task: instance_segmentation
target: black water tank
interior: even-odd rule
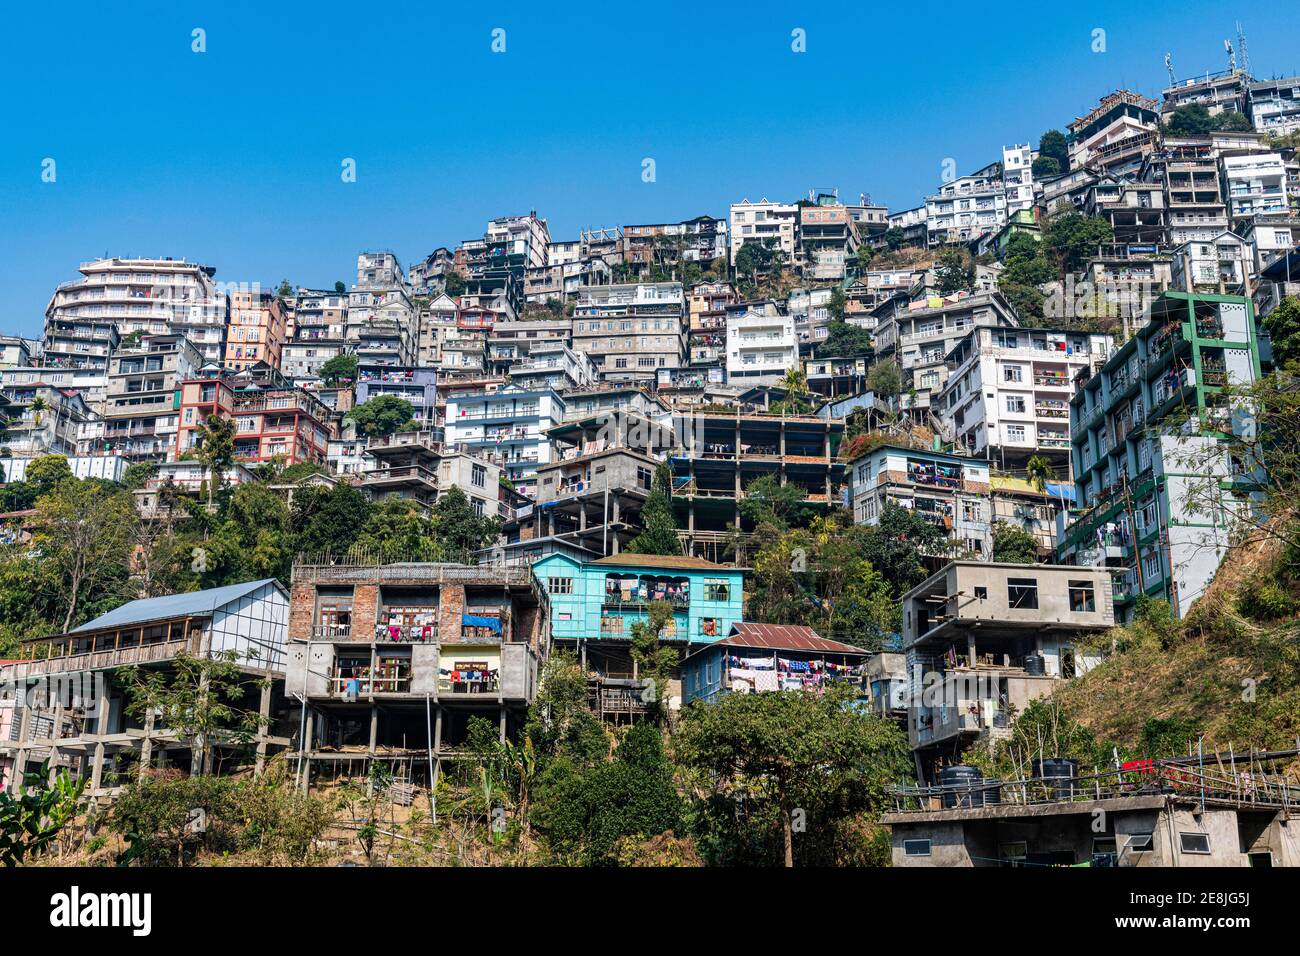
[[[1032,764],[1034,778],[1041,780],[1048,785],[1050,793],[1054,799],[1069,799],[1074,795],[1077,783],[1078,769],[1077,761],[1061,758],[1049,758],[1041,760],[1035,759]]]
[[[982,774],[977,768],[963,765],[957,765],[941,769],[938,778],[940,787],[943,788],[942,803],[943,808],[970,807],[978,807],[983,805],[983,795],[980,789],[982,782]]]
[[[1040,654],[1035,653],[1028,655],[1024,658],[1024,669],[1027,674],[1033,676],[1045,676],[1045,658]]]

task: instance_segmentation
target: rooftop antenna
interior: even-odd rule
[[[1170,84],[1171,88],[1176,85],[1174,70],[1173,71],[1171,54],[1167,52],[1164,57],[1164,63],[1169,76]]]
[[[1241,68],[1244,73],[1248,75],[1250,74],[1249,58],[1245,34],[1241,24],[1238,20],[1236,24],[1238,41],[1238,50],[1241,62]]]
[[[1237,70],[1236,56],[1232,44],[1230,40],[1224,39],[1224,45],[1225,49],[1229,56],[1229,72],[1235,74]]]

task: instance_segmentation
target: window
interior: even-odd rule
[[[1078,581],[1070,580],[1068,586],[1070,609],[1074,612],[1094,612],[1096,609],[1094,589],[1092,582],[1088,581]]]
[[[908,857],[927,857],[931,855],[931,841],[928,839],[903,840],[904,855]]]
[[[573,578],[569,577],[553,577],[548,580],[547,590],[550,594],[573,594]]]
[[[1023,442],[1026,436],[1025,427],[1022,425],[1008,425],[1005,427],[1006,435],[1006,440],[1010,442]]]
[[[729,583],[725,581],[711,580],[706,580],[704,587],[704,595],[706,601],[719,602],[724,602],[728,601],[730,592]]]
[[[1038,598],[1037,583],[1035,578],[1008,578],[1008,598],[1009,606],[1014,609],[1038,609]]]
[[[1208,834],[1195,832],[1179,832],[1181,852],[1192,854],[1209,855],[1211,851]]]
[[[1026,405],[1024,396],[1016,395],[1008,395],[1006,398],[1006,411],[1009,413],[1024,413],[1026,409]]]
[[[1130,852],[1136,853],[1147,852],[1153,851],[1153,835],[1151,831],[1139,831],[1129,834],[1125,848]]]
[[[986,586],[976,586],[974,589],[974,595],[976,599],[983,600],[988,598],[988,590]]]
[[[652,486],[653,473],[648,469],[641,467],[637,467],[637,482],[639,487],[649,490]]]
[[[1009,366],[1004,366],[1004,381],[1010,383],[1017,383],[1022,381],[1022,370],[1020,366]]]
[[[471,479],[472,484],[477,487],[483,487],[485,484],[486,472],[486,468],[475,464],[472,468]]]

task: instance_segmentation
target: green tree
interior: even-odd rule
[[[465,494],[459,487],[453,486],[440,496],[430,511],[432,530],[440,559],[448,562],[477,563],[477,552],[495,544],[500,534],[500,522],[498,518],[476,513]]]
[[[411,402],[393,395],[380,395],[354,407],[345,417],[345,421],[354,423],[359,434],[368,437],[388,437],[413,422],[413,407]]]
[[[334,285],[334,289],[337,294],[343,294],[347,291],[345,282],[337,279]]]
[[[1269,336],[1275,361],[1278,365],[1283,366],[1300,361],[1300,300],[1293,296],[1284,299],[1263,318],[1263,325]]]
[[[1211,131],[1213,127],[1212,118],[1206,106],[1197,103],[1179,105],[1172,113],[1165,129],[1170,133],[1180,136],[1194,136],[1203,135]]]
[[[885,806],[889,786],[909,779],[911,762],[907,741],[898,726],[850,706],[854,689],[833,687],[822,696],[796,691],[725,695],[717,704],[692,703],[683,713],[673,747],[680,763],[699,775],[699,787],[706,792],[706,815],[735,816],[738,801],[743,801],[744,814],[779,826],[781,860],[787,868],[795,865],[795,824],[800,823],[800,840],[813,844],[799,854],[808,862],[816,862],[816,842],[834,842],[833,833],[855,814],[878,812]]]
[[[834,357],[855,357],[869,354],[873,351],[872,336],[868,330],[846,322],[833,320],[829,323],[827,337],[818,349],[819,354]]]
[[[1031,168],[1032,174],[1035,180],[1049,179],[1060,175],[1062,171],[1059,160],[1053,156],[1040,156],[1034,159]]]
[[[237,426],[233,418],[211,413],[196,430],[194,451],[208,478],[208,507],[212,508],[215,494],[225,472],[234,462],[235,441]]]
[[[863,538],[862,555],[893,586],[896,596],[900,596],[925,579],[927,571],[922,558],[927,555],[942,554],[951,549],[948,537],[943,530],[918,515],[914,511],[889,502],[884,508],[876,525],[869,526]]]
[[[0,866],[13,867],[33,859],[50,846],[80,811],[86,780],[72,781],[66,769],[60,770],[56,778],[50,781],[48,764],[43,764],[39,773],[26,773],[16,796],[7,790],[0,791]]]
[[[1063,280],[1068,274],[1080,272],[1086,261],[1096,255],[1099,246],[1113,242],[1114,234],[1110,222],[1102,217],[1090,217],[1073,211],[1056,215],[1048,219],[1043,229],[1043,241],[1045,250],[1050,260],[1056,264],[1059,276]]]
[[[277,289],[277,295],[281,298],[285,298],[293,295],[293,287],[287,278],[282,280]]]
[[[810,513],[806,503],[806,492],[798,485],[790,483],[784,484],[774,475],[766,475],[752,480],[746,485],[739,506],[742,517],[753,524],[772,523],[783,529],[795,525],[801,525],[807,522]]]
[[[1237,111],[1225,109],[1212,118],[1212,128],[1216,131],[1247,132],[1254,132],[1254,126],[1249,118]]]
[[[934,269],[939,292],[945,295],[973,289],[975,281],[975,263],[967,250],[959,248],[952,248],[941,253]]]
[[[89,599],[124,597],[137,521],[136,512],[128,494],[103,483],[68,481],[57,486],[37,500],[36,532],[32,541],[41,555],[44,570],[60,583],[64,610],[62,629],[68,631]]]
[[[872,364],[868,372],[866,384],[868,389],[877,397],[888,402],[898,397],[902,390],[903,384],[902,371],[898,364],[891,359],[887,359]]]
[[[343,384],[349,384],[357,381],[359,359],[354,353],[341,353],[334,356],[323,363],[320,369],[320,375],[325,385],[329,387],[337,387]]]
[[[884,233],[884,238],[887,248],[892,252],[896,251],[902,247],[905,241],[905,234],[903,229],[896,226],[892,226]]]
[[[463,295],[467,287],[465,277],[457,271],[453,270],[447,273],[444,279],[444,288],[445,294],[454,299]]]
[[[1066,137],[1058,130],[1052,129],[1043,133],[1039,141],[1038,153],[1040,157],[1049,157],[1055,159],[1060,172],[1068,171],[1070,167]]]
[[[999,521],[994,524],[992,535],[993,560],[999,562],[1029,564],[1035,562],[1037,557],[1037,539],[1025,529],[1004,521]]]
[[[439,547],[434,535],[434,522],[420,503],[409,499],[387,498],[376,503],[371,510],[367,524],[358,536],[356,546],[380,556],[382,561],[434,561],[439,559]]]
[[[294,496],[292,526],[298,530],[296,542],[297,550],[308,555],[343,554],[352,546],[362,528],[368,523],[371,507],[368,497],[353,485],[342,481],[331,488],[311,487],[300,489]]]
[[[676,556],[682,554],[681,543],[677,533],[677,525],[671,501],[671,472],[667,462],[662,462],[656,467],[651,489],[641,510],[640,519],[643,530],[628,543],[626,550],[631,553]]]

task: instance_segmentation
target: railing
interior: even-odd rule
[[[381,693],[402,693],[409,692],[412,679],[408,676],[376,677],[348,677],[336,676],[331,678],[333,696],[351,697]]]
[[[619,595],[606,594],[602,603],[603,607],[609,609],[636,609],[645,608],[651,604],[661,602],[670,604],[674,608],[689,608],[690,600],[689,595],[679,595],[658,597],[653,595],[633,596],[626,598]]]

